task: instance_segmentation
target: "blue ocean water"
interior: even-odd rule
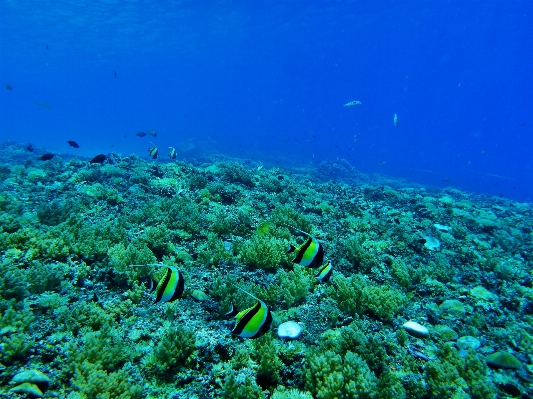
[[[527,1],[97,1],[0,1],[0,138],[26,142],[55,151],[69,152],[87,156],[110,152],[148,156],[149,140],[158,146],[163,157],[168,146],[180,147],[184,157],[194,144],[196,154],[217,152],[281,165],[298,164],[313,167],[326,160],[346,159],[362,172],[387,174],[420,183],[508,197],[522,201],[533,201],[533,99],[532,93],[533,2]],[[136,132],[155,130],[158,137],[136,137]],[[65,141],[76,140],[82,148],[74,150]],[[360,106],[342,107],[351,100],[361,101]],[[397,127],[392,123],[395,113],[400,121]]]

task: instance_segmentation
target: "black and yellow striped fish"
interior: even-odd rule
[[[173,147],[169,147],[170,151],[169,152],[169,158],[171,159],[175,159],[177,158],[176,149]]]
[[[158,155],[158,150],[156,146],[152,143],[153,147],[150,147],[149,150],[149,154],[152,159],[156,159]]]
[[[264,302],[249,293],[238,287],[237,288],[253,298],[257,300],[257,304],[254,306],[239,312],[232,302],[231,309],[226,315],[228,317],[235,317],[236,321],[235,325],[231,333],[244,338],[250,338],[252,339],[260,337],[270,329],[272,321],[272,314]]]
[[[318,283],[323,283],[329,281],[330,278],[333,270],[332,265],[330,260],[326,260],[326,262],[319,271],[314,277],[320,282]]]
[[[171,302],[182,297],[186,287],[183,275],[179,270],[174,267],[161,264],[148,264],[146,265],[131,265],[135,267],[150,266],[156,266],[165,267],[167,271],[164,277],[160,280],[155,289],[156,296],[155,303]],[[150,292],[153,292],[154,282],[152,278],[149,283],[149,287]]]
[[[302,244],[298,248],[289,243],[289,247],[286,253],[295,253],[295,257],[291,262],[296,263],[306,267],[314,268],[318,268],[323,264],[324,258],[324,252],[322,244],[313,236],[301,230],[292,227],[296,230],[308,236],[307,240]]]

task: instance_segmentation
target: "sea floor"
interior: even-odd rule
[[[364,176],[343,160],[302,167],[285,167],[213,154],[201,158],[173,161],[109,154],[103,165],[60,153],[48,161],[37,160],[44,150],[29,152],[23,143],[3,142],[0,157],[0,397],[93,398],[261,398],[284,399],[309,398],[533,398],[533,209],[531,204],[447,189],[425,187],[385,176]],[[225,316],[233,304],[240,312],[262,303],[272,312],[271,328],[260,338],[247,339],[231,334],[237,320]],[[323,247],[325,258],[314,268],[305,267],[294,253],[285,253],[290,243],[307,252],[306,240]],[[161,287],[174,290],[164,278],[173,269],[180,271],[186,285],[172,302],[154,303]],[[279,339],[276,327],[287,321],[295,321],[303,328],[297,340]],[[329,259],[333,272],[328,282],[315,277]],[[265,321],[255,319],[246,326],[254,330]]]

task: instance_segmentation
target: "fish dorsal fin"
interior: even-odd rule
[[[176,273],[179,273],[179,271],[176,267],[167,265],[160,263],[149,263],[151,264],[135,265],[129,265],[132,267],[146,267],[150,266],[163,267],[167,268]],[[157,287],[159,287],[159,284],[157,284]]]
[[[264,304],[264,302],[256,297],[245,290],[233,284],[230,285],[232,285],[236,288],[243,292],[249,296],[255,299],[261,303],[262,304]]]
[[[155,266],[166,267],[170,267],[172,266],[168,266],[161,263],[151,263],[147,264],[131,265],[129,266],[133,267],[142,267]]]
[[[133,265],[129,265],[132,267],[145,267],[152,266],[165,267],[177,272],[178,270],[173,266],[166,265],[161,263],[149,263],[151,264]]]
[[[316,239],[313,235],[302,230],[290,225],[284,224],[285,227],[291,228],[303,234],[307,235],[307,236],[312,238],[312,239],[316,240]]]

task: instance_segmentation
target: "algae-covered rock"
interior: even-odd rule
[[[39,389],[43,393],[47,391],[49,387],[50,382],[50,378],[45,374],[37,370],[26,370],[17,374],[12,378],[12,382],[16,384],[30,383],[36,385]]]
[[[481,300],[488,301],[496,301],[498,300],[498,296],[481,286],[476,286],[470,290],[470,294],[471,296]]]
[[[42,398],[44,395],[37,385],[33,384],[34,383],[25,382],[15,387],[10,389],[10,392],[16,393],[18,394],[25,395],[30,398]]]
[[[439,307],[439,313],[441,317],[446,318],[452,318],[457,319],[461,318],[465,316],[465,307],[460,301],[456,300],[445,300]]]
[[[456,343],[457,347],[462,350],[466,350],[471,349],[477,350],[481,346],[481,342],[476,338],[472,336],[463,336],[458,339]]]
[[[453,341],[457,340],[458,336],[458,335],[454,330],[449,327],[445,325],[435,325],[434,330],[435,334],[440,337],[443,341]]]
[[[502,351],[500,352],[496,352],[486,357],[486,363],[490,366],[496,368],[509,369],[518,370],[522,368],[522,364],[516,357],[511,354],[507,352]]]

